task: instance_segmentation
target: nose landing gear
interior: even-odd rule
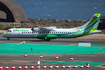
[[[10,40],[10,38],[7,38],[7,40]]]

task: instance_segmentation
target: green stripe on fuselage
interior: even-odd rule
[[[95,27],[95,28],[87,32],[86,32],[79,34],[68,37],[66,38],[74,38],[84,36],[87,34],[88,34],[97,30],[97,27]]]
[[[2,34],[4,34],[8,33],[8,31],[7,31]]]

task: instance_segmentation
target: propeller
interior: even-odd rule
[[[31,32],[34,32],[34,28],[30,29],[33,31]]]

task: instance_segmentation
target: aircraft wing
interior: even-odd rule
[[[52,29],[56,29],[56,26],[53,26],[49,27],[40,27],[39,30],[44,32],[54,30]]]

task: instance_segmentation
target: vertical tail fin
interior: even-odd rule
[[[100,21],[101,15],[100,13],[95,13],[97,14],[94,14],[92,18],[85,24],[82,26],[81,26],[84,30],[84,32],[89,32],[90,33],[96,31],[98,27]]]

